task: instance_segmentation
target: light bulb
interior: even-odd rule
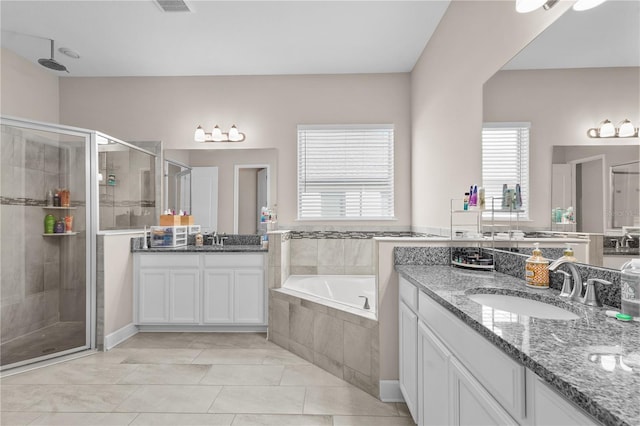
[[[578,0],[573,6],[573,10],[578,11],[584,11],[595,7],[605,2],[607,0]]]
[[[224,140],[224,137],[219,126],[216,125],[213,129],[212,132],[212,137],[213,141],[219,142]]]
[[[632,123],[627,119],[625,119],[619,124],[618,135],[620,137],[631,137],[635,136],[635,129]]]
[[[238,130],[235,125],[232,125],[231,129],[230,129],[228,134],[230,142],[231,141],[239,141],[241,140],[241,136]]]
[[[198,126],[195,132],[194,137],[194,141],[199,142],[205,142],[205,133],[201,126]]]
[[[541,7],[545,4],[547,0],[516,0],[516,11],[520,13],[527,13],[535,10]]]
[[[613,124],[608,120],[604,120],[599,129],[599,136],[603,138],[608,137],[614,137],[615,135],[615,128]]]

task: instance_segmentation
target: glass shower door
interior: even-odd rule
[[[0,236],[0,356],[1,370],[85,349],[91,348],[90,257],[91,228],[88,183],[90,133],[57,127],[3,118],[1,127]]]

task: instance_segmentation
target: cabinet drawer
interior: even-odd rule
[[[401,301],[404,301],[405,304],[415,312],[417,312],[418,308],[418,291],[417,287],[410,283],[409,281],[402,277],[400,277],[399,282],[399,296]]]
[[[217,254],[208,254],[204,255],[204,267],[223,267],[227,268],[244,267],[262,267],[264,264],[264,254],[229,254],[219,253]]]
[[[419,292],[419,316],[426,324],[449,348],[454,354],[489,391],[503,407],[516,419],[523,419],[525,415],[525,367],[510,358],[486,339],[428,296],[422,292]]]
[[[167,268],[178,267],[192,267],[199,268],[200,256],[199,254],[180,254],[169,253],[165,254],[139,254],[139,267],[163,267]]]

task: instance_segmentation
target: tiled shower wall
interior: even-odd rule
[[[81,233],[74,237],[43,237],[43,219],[48,212],[44,210],[46,189],[65,186],[71,190],[72,201],[80,205],[72,214],[78,217],[84,217],[84,172],[80,173],[82,182],[68,181],[69,172],[62,164],[85,164],[84,152],[60,148],[25,138],[20,130],[3,127],[0,157],[1,172],[0,195],[1,233],[2,237],[0,259],[1,304],[0,333],[4,342],[60,321],[77,321],[85,319],[85,262],[84,221],[76,220],[76,227]]]

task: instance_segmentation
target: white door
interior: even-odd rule
[[[452,356],[449,363],[450,375],[450,403],[452,407],[452,421],[450,424],[463,426],[472,425],[514,425],[518,425],[509,415],[461,364]]]
[[[149,323],[166,323],[169,319],[168,278],[168,271],[161,269],[141,269],[139,275],[138,322],[142,324]]]
[[[239,270],[235,272],[234,311],[234,320],[236,323],[249,324],[265,324],[265,293],[264,274],[263,270],[250,270]]]
[[[204,231],[222,231],[217,228],[218,206],[218,167],[194,167],[191,171],[191,200],[192,210],[191,214],[194,216],[195,224],[200,224]]]
[[[450,424],[449,383],[449,363],[450,353],[431,331],[419,320],[418,325],[418,388],[419,424],[437,426]]]
[[[416,314],[412,312],[404,302],[400,302],[399,307],[399,346],[400,350],[399,355],[399,386],[411,414],[416,424],[418,419],[417,412],[417,377],[418,373],[417,368],[417,324],[418,322]]]
[[[196,324],[200,322],[200,314],[199,303],[200,299],[199,270],[178,270],[170,271],[169,278],[169,291],[170,297],[169,318],[169,322],[174,323],[179,323]]]
[[[203,323],[208,324],[221,324],[232,323],[234,319],[233,314],[233,300],[234,270],[230,269],[205,269],[203,279],[204,307]]]

